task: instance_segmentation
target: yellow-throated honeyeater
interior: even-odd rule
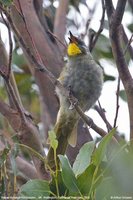
[[[101,68],[95,61],[82,40],[72,35],[70,31],[70,41],[67,48],[68,59],[67,63],[62,71],[58,80],[62,83],[63,86],[67,88],[71,88],[72,94],[77,98],[80,105],[83,111],[89,110],[95,103],[98,99],[101,93],[103,78],[103,73]],[[57,154],[65,154],[68,143],[72,146],[76,146],[77,132],[77,125],[80,117],[75,109],[70,110],[70,103],[68,99],[62,94],[59,88],[56,88],[56,92],[58,97],[59,97],[60,107],[58,112],[57,119],[54,129],[58,142]],[[53,151],[50,147],[48,154],[48,162],[51,167],[54,168],[54,160]]]

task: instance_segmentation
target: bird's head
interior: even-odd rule
[[[83,41],[76,37],[69,31],[70,34],[68,47],[67,48],[67,52],[68,56],[72,57],[70,56],[75,56],[83,54],[86,54],[87,52],[87,48]]]

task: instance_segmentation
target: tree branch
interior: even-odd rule
[[[123,39],[125,44],[126,47],[127,45],[127,50],[128,50],[132,60],[133,60],[133,49],[129,41],[127,36],[123,27],[122,28],[123,32],[122,30],[123,34],[121,35],[123,35]]]
[[[78,113],[83,121],[85,121],[83,122],[91,128],[102,137],[103,137],[108,133],[105,131],[101,128],[97,126],[91,118],[84,114],[84,113],[81,108],[77,105],[75,105],[75,108]]]
[[[57,9],[56,10],[54,25],[54,34],[58,37],[56,38],[60,38],[61,41],[64,41],[64,37],[66,30],[66,16],[68,8],[69,2],[69,0],[61,0],[63,1],[59,1],[59,5]],[[61,46],[60,45],[60,50],[64,52],[64,48]]]
[[[5,19],[2,12],[1,11],[1,16],[3,20],[3,22],[4,22],[6,26],[8,31],[9,41],[9,49],[10,47],[9,52],[9,56],[8,67],[8,71],[7,78],[9,79],[11,72],[12,57],[13,45],[11,35],[10,25],[9,24]]]
[[[17,134],[19,138],[20,142],[34,149],[38,152],[45,157],[45,154],[39,136],[39,132],[36,126],[28,119],[26,119],[28,120],[24,123],[23,124],[19,113],[15,110],[5,103],[0,99],[0,113],[6,118],[13,129]],[[33,161],[36,168],[37,173],[39,178],[44,179],[50,179],[49,173],[47,172],[45,168],[44,163],[34,156],[32,156]]]
[[[116,95],[116,111],[114,120],[114,124],[113,127],[116,127],[117,120],[118,116],[119,106],[119,99],[120,85],[120,77],[118,77],[118,81]]]
[[[11,13],[10,18],[12,21],[12,30],[13,28],[13,24],[17,30],[18,34],[17,34],[13,31],[15,34],[18,41],[24,52],[24,53],[30,64],[27,66],[29,67],[32,74],[35,78],[35,80],[38,86],[40,91],[41,100],[41,108],[46,109],[42,111],[45,113],[50,116],[50,123],[48,123],[48,121],[43,124],[47,131],[55,121],[56,116],[57,112],[57,102],[53,91],[54,89],[53,85],[51,83],[47,77],[42,73],[40,73],[36,70],[34,70],[33,64],[30,60],[28,55],[25,50],[25,46],[22,45],[24,44],[22,41],[19,36],[20,35],[23,40],[28,47],[32,54],[37,58],[36,54],[40,57],[44,65],[46,65],[53,73],[57,78],[58,76],[62,66],[63,66],[64,62],[58,48],[56,43],[52,42],[46,29],[42,25],[39,20],[34,6],[33,0],[32,1],[26,0],[22,1],[14,0],[14,6],[11,7]],[[33,48],[33,42],[36,49],[34,48]],[[44,122],[43,118],[42,117],[42,122]],[[21,6],[21,10],[19,4],[19,2]],[[47,135],[47,132],[43,133]],[[38,52],[37,54],[36,52],[37,49]],[[28,31],[27,33],[27,29],[28,27]],[[32,42],[31,40],[32,37]],[[52,101],[52,106],[51,104]]]
[[[126,45],[124,52],[124,56],[129,48],[129,46],[131,46],[132,41],[133,43],[133,34],[132,34],[129,40]]]
[[[90,45],[89,46],[90,51],[91,53],[100,35],[103,30],[104,23],[105,13],[105,9],[104,0],[100,0],[102,1],[102,16],[100,22],[100,26],[97,32],[93,38],[93,39]]]
[[[114,11],[114,7],[112,1],[113,0],[105,0],[105,5],[107,13],[108,19],[110,20],[112,15]]]
[[[133,136],[133,80],[125,60],[122,48],[121,41],[122,26],[121,23],[124,12],[125,7],[126,3],[126,0],[123,1],[119,0],[116,9],[116,11],[114,11],[114,14],[112,13],[111,17],[108,12],[109,12],[108,4],[108,0],[105,0],[106,4],[106,7],[110,23],[110,36],[114,58],[116,62],[118,71],[119,71],[120,78],[122,81],[126,92],[128,105],[129,110],[130,122],[130,137],[132,140]]]
[[[109,133],[110,129],[111,131],[113,127],[111,125],[108,121],[105,114],[105,110],[101,107],[101,105],[99,101],[99,106],[95,105],[94,107],[95,109],[101,117],[105,124],[106,124],[107,130]]]
[[[118,0],[117,6],[113,16],[113,19],[116,19],[112,21],[112,25],[114,29],[121,25],[122,20],[124,13],[127,0]]]
[[[42,154],[44,156],[45,156],[42,144],[41,143],[39,136],[40,135],[38,130],[34,123],[32,121],[28,116],[26,116],[23,109],[19,103],[15,95],[14,91],[10,82],[7,77],[8,76],[7,59],[6,53],[1,43],[0,42],[1,47],[0,50],[2,56],[2,60],[0,60],[0,73],[4,79],[8,88],[10,94],[13,101],[15,105],[15,109],[13,109],[2,101],[1,99],[0,102],[0,111],[7,119],[12,127],[18,135],[20,135],[19,139],[21,140],[19,141],[31,147]],[[46,172],[44,164],[40,161],[34,156],[32,156],[32,158],[35,164],[37,171],[39,177],[42,178],[48,179],[50,178],[48,173]]]

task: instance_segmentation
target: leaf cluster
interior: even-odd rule
[[[79,152],[75,161],[72,168],[67,157],[59,154],[60,166],[60,171],[56,170],[57,177],[56,175],[58,186],[55,183],[55,179],[54,175],[51,183],[41,180],[32,180],[28,182],[21,187],[20,194],[21,197],[37,197],[35,198],[44,197],[52,197],[56,199],[61,198],[67,198],[67,197],[72,199],[76,198],[85,199],[94,199],[98,200],[105,199],[109,199],[113,196],[132,196],[133,175],[133,171],[132,150],[133,152],[132,144],[130,145],[125,143],[121,145],[115,144],[112,142],[112,138],[116,131],[114,128],[111,132],[102,139],[97,147],[96,147],[94,142],[89,142],[83,145]],[[58,188],[58,195],[57,192],[57,186]]]

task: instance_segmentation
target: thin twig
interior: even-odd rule
[[[100,101],[98,101],[99,106],[95,105],[94,109],[95,107],[95,109],[101,117],[105,123],[108,131],[109,133],[110,129],[111,131],[113,127],[111,125],[108,121],[105,114],[105,111],[102,107],[100,103]]]
[[[75,104],[75,108],[78,113],[84,122],[89,126],[97,133],[102,137],[103,137],[108,133],[105,131],[101,128],[97,126],[91,118],[84,114],[84,113],[80,107],[77,105],[79,104]],[[118,143],[118,141],[116,137],[114,135],[112,138],[115,143]]]
[[[117,120],[118,116],[119,106],[119,98],[120,84],[120,77],[118,77],[118,81],[116,95],[116,111],[114,120],[114,124],[113,127],[116,127]]]
[[[86,22],[85,26],[85,30],[83,34],[82,33],[82,38],[84,38],[86,36],[91,22],[97,6],[98,5],[96,1],[93,7],[94,8],[89,8],[89,7],[87,4],[86,6],[88,10],[89,16],[89,17]]]
[[[22,20],[23,19],[26,30],[30,38],[31,42],[32,45],[36,55],[38,62],[43,64],[42,60],[40,56],[40,54],[39,54],[33,39],[32,36],[29,31],[27,23],[25,19],[25,18],[21,5],[21,4],[19,0],[18,1],[20,7],[21,15],[19,16],[22,16]]]
[[[8,30],[9,42],[9,55],[8,68],[7,79],[9,79],[11,71],[12,59],[13,45],[11,34],[11,31],[10,26],[6,19],[4,17],[2,12],[1,11],[1,16],[3,20],[3,21],[5,24]]]
[[[66,44],[65,44],[54,34],[49,30],[47,30],[48,35],[49,34],[54,38],[66,49]]]
[[[60,2],[59,0],[59,5],[57,9],[56,10],[56,11],[54,19],[54,26],[53,31],[54,35],[58,36],[56,37],[61,39],[60,40],[60,41],[64,41],[64,37],[66,29],[66,23],[67,19],[66,17],[69,4],[69,0],[61,0]],[[64,47],[66,46],[62,46],[60,48],[62,49],[59,49],[64,51]]]
[[[86,115],[84,113],[81,108],[77,105],[75,105],[75,108],[78,113],[86,125],[87,125],[91,128],[102,137],[104,137],[107,133],[107,132],[103,130],[103,129],[99,127],[94,123],[93,119]]]
[[[127,50],[133,41],[133,34],[132,34],[127,44],[123,53],[125,55],[127,51]]]
[[[122,34],[123,40],[125,44],[125,46],[128,44],[129,40],[126,33],[125,32],[123,25],[122,27]],[[133,46],[132,48],[131,44],[128,45],[128,50],[131,58],[133,61]]]
[[[22,120],[22,125],[24,121],[25,123],[26,121],[26,117],[23,111],[23,109],[18,102],[18,101],[15,94],[11,84],[10,81],[9,81],[5,79],[6,84],[8,88],[9,92],[16,107],[20,115]]]
[[[11,32],[10,27],[8,22],[4,19],[3,14],[1,14],[2,18],[8,29],[9,37],[9,45],[11,45],[10,47],[9,56],[8,71],[6,66],[1,66],[1,68],[0,73],[3,78],[4,78],[5,82],[5,84],[6,84],[9,91],[9,93],[12,98],[12,100],[17,109],[20,114],[22,121],[23,122],[27,121],[26,120],[25,113],[24,115],[23,109],[19,103],[17,99],[14,91],[10,82],[10,78],[9,80],[10,76],[11,70],[12,54],[13,46],[11,35]],[[10,15],[0,4],[1,12],[2,10],[5,15],[5,13],[7,14],[6,17],[7,15],[11,16]]]
[[[102,16],[100,22],[100,26],[97,32],[93,38],[92,42],[91,43],[89,48],[91,53],[92,51],[93,50],[96,43],[100,35],[103,30],[104,25],[105,11],[105,5],[104,0],[101,0],[102,4],[102,11],[103,9]]]

